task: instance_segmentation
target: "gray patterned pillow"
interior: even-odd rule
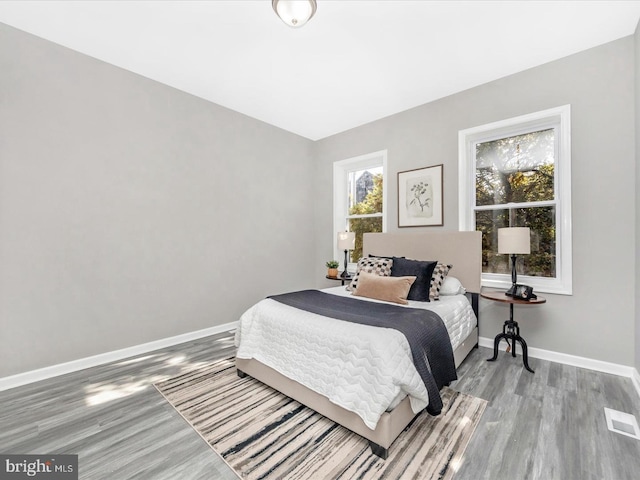
[[[435,268],[432,275],[429,294],[430,300],[438,300],[440,290],[448,273],[452,267],[452,265],[447,265],[438,263]]]
[[[354,292],[357,288],[358,279],[360,272],[371,273],[380,276],[390,276],[393,263],[393,260],[388,258],[376,257],[363,257],[358,261],[356,272],[349,286],[346,287],[347,290]]]

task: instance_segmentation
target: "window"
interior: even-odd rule
[[[506,288],[511,284],[509,256],[497,254],[497,229],[504,227],[526,226],[531,228],[531,254],[518,257],[518,281],[542,292],[572,294],[571,235],[571,201],[570,106],[565,106],[461,131],[459,135],[459,167],[460,171],[459,200],[460,230],[478,230],[483,232],[482,281],[483,286]]]
[[[333,237],[335,258],[343,262],[344,252],[337,251],[337,231],[351,231],[356,233],[355,249],[350,252],[349,263],[356,262],[362,255],[362,246],[363,234],[369,232],[382,232],[386,230],[386,220],[385,216],[386,206],[386,180],[385,176],[387,156],[387,151],[381,151],[345,160],[334,162],[334,233]]]

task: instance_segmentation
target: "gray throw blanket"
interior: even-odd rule
[[[448,333],[442,319],[432,311],[421,309],[403,307],[387,304],[361,301],[356,299],[328,294],[317,290],[305,290],[267,297],[282,303],[300,309],[328,317],[366,325],[396,329],[405,335],[410,346],[414,364],[424,383],[429,395],[429,404],[426,410],[432,415],[438,415],[442,408],[442,400],[439,393],[440,388],[457,379],[452,347]]]

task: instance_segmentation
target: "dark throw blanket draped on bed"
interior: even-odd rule
[[[414,364],[426,387],[429,397],[428,414],[438,415],[442,408],[442,401],[439,392],[441,388],[457,378],[451,342],[445,326],[441,318],[432,311],[364,301],[330,294],[316,290],[306,290],[267,297],[282,303],[300,309],[328,317],[366,325],[396,329],[405,335],[410,346]]]

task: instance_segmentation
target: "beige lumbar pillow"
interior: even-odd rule
[[[390,277],[385,277],[370,273],[360,272],[359,280],[357,288],[353,293],[353,295],[402,304],[408,304],[407,298],[410,288],[417,278],[414,276]]]

